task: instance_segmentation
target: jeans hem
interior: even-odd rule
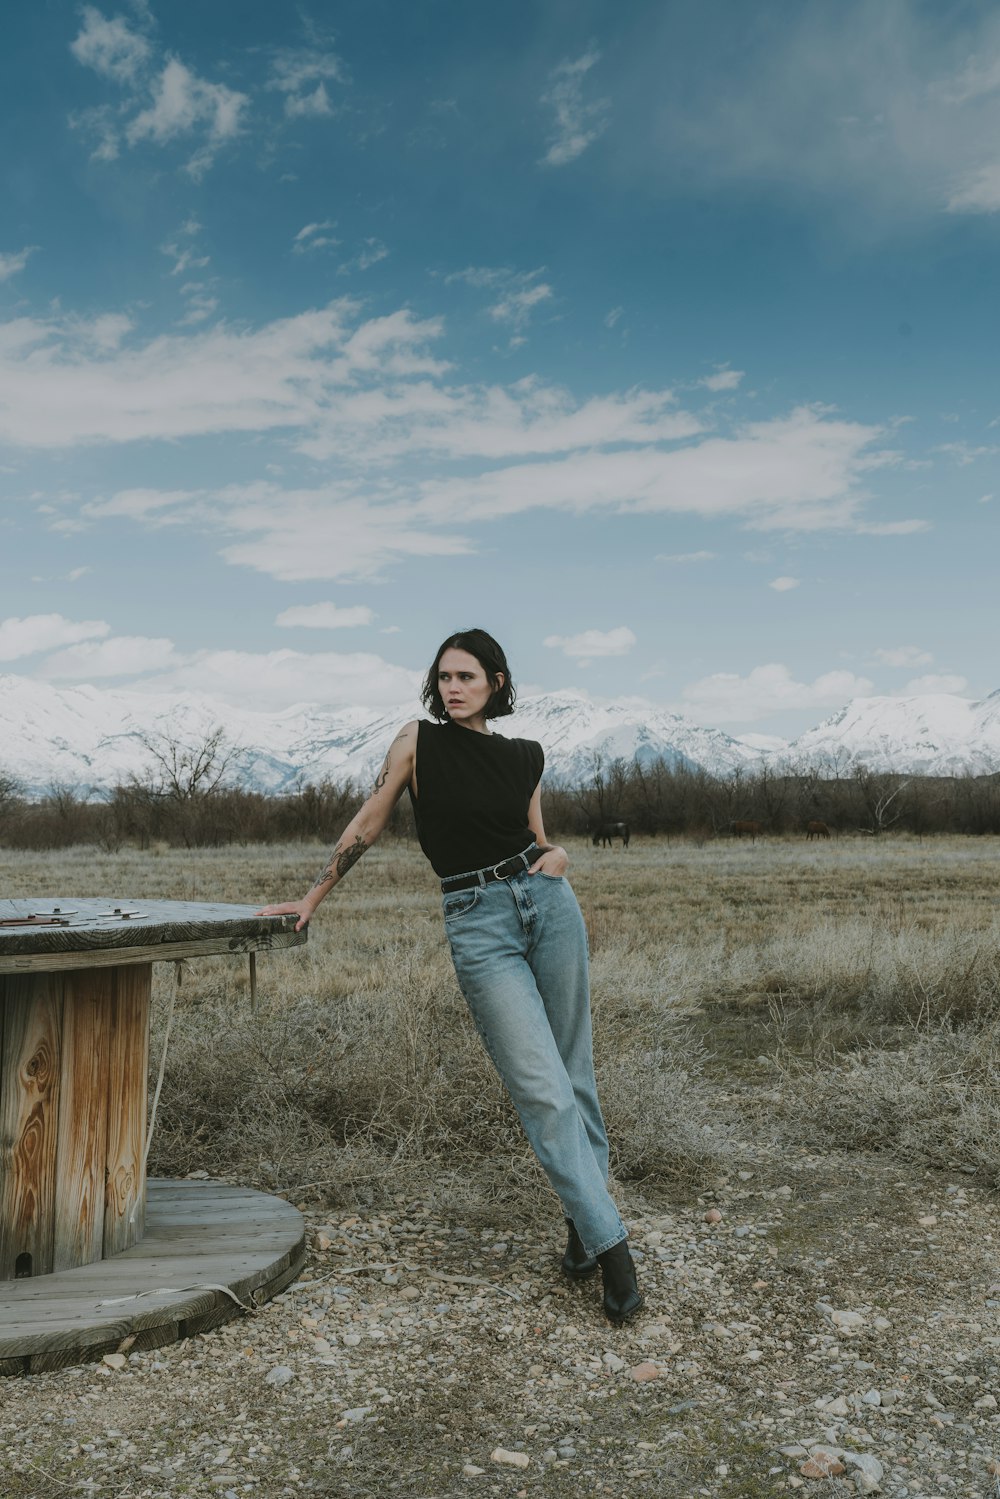
[[[587,1252],[595,1258],[606,1252],[619,1243],[627,1241],[628,1235],[628,1231],[623,1226],[621,1234],[605,1242],[594,1249]]]

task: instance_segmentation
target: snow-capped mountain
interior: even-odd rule
[[[1000,770],[1000,689],[979,702],[947,694],[906,697],[877,697],[854,699],[840,711],[790,743],[776,758],[795,764],[807,764],[823,770],[847,769],[861,762],[873,769],[932,775],[982,774]]]
[[[230,770],[239,783],[268,793],[322,778],[368,782],[402,721],[424,715],[416,703],[393,708],[333,708],[309,703],[275,713],[254,712],[192,694],[155,694],[81,686],[64,689],[17,676],[0,676],[0,771],[14,775],[31,795],[43,794],[53,783],[72,786],[85,796],[109,788],[132,775],[144,776],[152,762],[146,740],[198,745],[218,725],[236,750]],[[861,761],[875,768],[922,774],[984,773],[1000,768],[1000,690],[979,703],[950,695],[858,699],[789,744],[758,734],[740,740],[639,699],[596,704],[580,692],[563,691],[522,698],[513,717],[496,722],[497,731],[539,740],[545,746],[548,773],[577,781],[592,774],[597,756],[606,767],[615,758],[646,763],[661,758],[669,764],[723,776],[764,763],[843,773]]]
[[[425,715],[415,702],[391,710],[303,705],[274,714],[240,709],[197,695],[139,693],[82,686],[63,689],[16,676],[0,676],[0,769],[15,776],[32,795],[41,793],[54,783],[75,786],[84,794],[108,788],[134,774],[142,776],[153,763],[145,739],[199,745],[216,726],[222,726],[229,744],[236,747],[232,770],[241,784],[268,792],[321,778],[369,780],[402,722]],[[522,698],[514,715],[493,725],[499,732],[542,741],[550,774],[576,779],[591,772],[597,755],[606,765],[617,757],[646,763],[661,757],[670,764],[725,774],[759,759],[758,752],[718,730],[705,729],[651,704],[633,700],[597,705],[581,694],[567,691]]]

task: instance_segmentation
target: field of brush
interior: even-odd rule
[[[571,873],[591,937],[597,1071],[613,1146],[613,1169],[626,1207],[693,1190],[713,1173],[774,1161],[787,1151],[836,1148],[965,1172],[985,1185],[1000,1186],[1000,921],[996,915],[1000,841],[899,836],[828,843],[634,840],[629,851],[573,846]],[[450,968],[435,880],[414,843],[384,841],[371,851],[320,909],[305,948],[259,958],[259,1008],[251,1014],[246,959],[206,959],[187,964],[180,987],[172,963],[155,966],[152,1068],[159,1071],[170,993],[176,997],[150,1169],[161,1176],[201,1170],[285,1194],[303,1205],[370,1208],[401,1193],[440,1192],[472,1219],[533,1212],[548,1193],[472,1029]],[[324,846],[287,845],[201,850],[0,852],[0,886],[5,896],[152,898],[260,903],[297,898],[326,859]]]

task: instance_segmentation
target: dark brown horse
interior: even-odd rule
[[[749,820],[740,820],[732,822],[732,831],[734,836],[738,838],[749,836],[754,843],[757,837],[763,835],[763,826],[759,821]]]
[[[613,841],[616,837],[621,838],[624,848],[628,848],[630,840],[630,832],[629,825],[623,821],[606,821],[597,824],[593,832],[592,843],[595,848],[600,841],[602,847],[613,846]]]
[[[812,820],[807,823],[806,827],[807,841],[811,841],[813,838],[828,839],[832,836],[827,824],[819,820]]]

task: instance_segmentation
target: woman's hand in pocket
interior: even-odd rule
[[[569,858],[565,849],[561,846],[553,846],[549,845],[527,872],[532,875],[539,874],[553,878],[559,878],[565,874],[569,864]]]

